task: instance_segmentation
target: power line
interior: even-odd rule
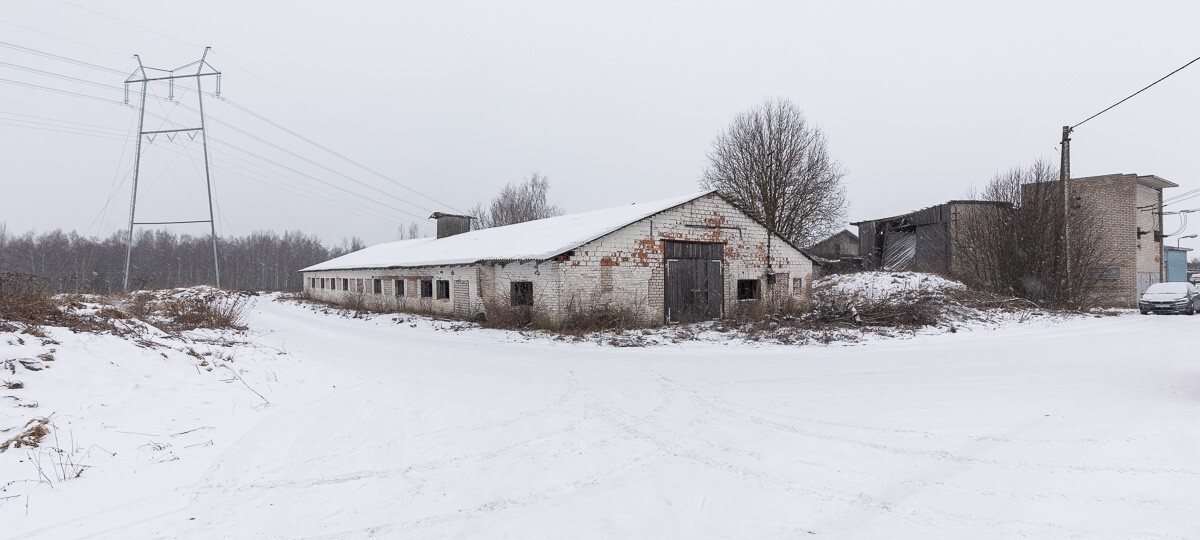
[[[117,129],[41,117],[35,117],[40,119],[47,120],[61,124],[71,124],[84,127],[74,127],[52,124],[47,124],[20,119],[8,119],[14,122],[22,122],[22,124],[6,124],[22,127],[114,139],[127,141],[128,137],[120,137],[114,136],[122,132]],[[323,150],[395,183],[399,186],[431,200],[437,201],[417,191],[402,185],[371,169],[337,152],[277,123],[236,103],[229,103],[233,106],[271,125],[287,132]],[[414,203],[378,189],[345,174],[310,160],[298,154],[221,120],[213,118],[213,120],[249,137],[316,166],[389,196],[408,204],[420,207]],[[421,216],[403,210],[350,190],[325,182],[296,170],[252,153],[246,152],[251,156],[297,174],[304,176],[320,183],[359,197],[369,202],[383,206],[416,219],[421,219]],[[120,102],[103,98],[97,96],[8,79],[0,79],[3,82],[19,86],[105,102],[112,104],[120,104]],[[13,64],[7,64],[12,67],[76,82],[80,82],[102,87],[106,89],[117,88],[107,86],[91,81],[68,76],[61,74]],[[97,66],[65,57],[61,57],[33,49],[12,44],[6,44],[19,49],[50,55],[56,59],[103,69],[103,66]],[[196,110],[175,101],[171,110],[163,109],[164,115],[160,116],[152,113],[147,113],[164,121],[164,125],[170,121],[169,116],[177,106],[196,112]],[[151,89],[150,93],[160,101],[160,108],[162,98]],[[239,151],[245,151],[237,146],[227,145]],[[91,128],[97,128],[107,130],[103,132]],[[106,70],[116,73],[122,73],[115,70]],[[23,115],[30,117],[34,115]]]
[[[329,115],[312,105],[266,80],[248,69],[238,64],[218,51],[214,51],[214,55],[220,57],[225,61],[241,70],[252,77],[262,82],[273,89],[287,96],[335,124],[353,134],[428,174],[446,183],[455,184],[455,183],[431,170],[401,155],[391,148],[362,133],[343,123],[333,116]]]
[[[64,126],[47,127],[43,127],[36,125],[29,125],[11,122],[22,122],[24,121],[13,119],[0,119],[0,125],[6,125],[16,127],[22,127],[30,129],[34,129],[69,134],[73,134],[113,140],[127,140],[123,138],[104,134],[84,132],[73,129],[57,129]],[[47,123],[43,125],[49,126]]]
[[[82,93],[65,90],[24,82],[0,78],[0,83],[4,83],[19,86],[73,96],[112,104],[123,105],[120,101],[115,100]]]
[[[367,166],[277,123],[227,98],[219,98],[224,102],[274,127],[294,136],[368,172],[404,189],[449,209],[454,210],[452,206],[409,187]]]
[[[448,209],[454,210],[454,206],[429,196],[311,139],[227,98],[220,99],[233,107],[293,136],[385,180],[394,185]],[[209,116],[216,122],[245,135],[320,168],[363,186],[427,212],[432,210],[374,187],[339,171],[330,168],[248,132],[218,118]],[[114,88],[95,82],[37,69],[0,62],[13,67],[67,80],[89,84],[107,89]],[[124,73],[101,66],[13,44],[6,44],[12,47],[41,54],[46,54],[65,61],[107,70],[114,73]],[[37,85],[0,79],[0,82],[4,82],[43,89],[54,92],[65,93],[93,99],[104,99]],[[196,113],[198,110],[174,101],[172,110],[178,106]],[[161,98],[150,88],[150,92],[162,108]],[[169,121],[170,112],[163,108],[163,121]],[[205,92],[211,96],[216,94]]]
[[[96,10],[69,2],[65,0],[60,0],[60,2],[85,11],[131,26],[147,31],[160,36],[164,37],[189,45],[200,48],[203,46],[182,39],[147,27],[136,24]]]
[[[240,128],[230,123],[210,115],[209,117],[212,121],[242,134],[302,161],[336,175],[366,188],[415,207],[426,212],[433,212],[409,200],[405,199],[322,164],[298,153],[290,150]],[[197,110],[188,106],[180,104],[181,108],[195,112]]]
[[[76,126],[81,126],[119,133],[128,133],[128,130],[124,130],[107,126],[70,121],[21,113],[0,110],[0,115],[5,115],[16,116],[64,124],[68,124]]]
[[[1150,88],[1191,65],[1196,62],[1200,61],[1200,57],[1197,57],[1152,83],[1132,94],[1082,121],[1069,128],[1072,130],[1110,110]]]
[[[80,45],[128,59],[130,55],[114,51],[58,35],[18,24],[6,20],[0,19],[0,23],[6,24],[18,28],[28,31],[37,33],[76,44]]]
[[[128,73],[104,66],[76,59],[70,58],[40,50],[3,41],[0,41],[0,47],[4,47],[28,53],[69,63],[80,66],[99,70],[122,76],[128,75]]]
[[[110,90],[122,90],[119,86],[108,85],[81,78],[74,77],[21,65],[0,61],[0,66],[18,70],[42,75],[63,80],[65,80]]]
[[[234,145],[210,136],[210,140],[230,149],[243,153],[252,157],[266,162],[299,176],[310,179],[318,183],[329,186],[340,191],[352,194],[365,200],[417,219],[423,219],[422,217],[404,210],[371,198],[365,195],[325,181],[309,174],[279,163],[244,149],[236,145]]]

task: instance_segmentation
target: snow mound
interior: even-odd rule
[[[873,301],[889,299],[902,299],[916,295],[943,295],[953,291],[964,291],[968,288],[962,283],[934,274],[915,272],[894,272],[872,271],[848,274],[840,274],[819,278],[814,283],[814,289],[819,293],[827,293]]]

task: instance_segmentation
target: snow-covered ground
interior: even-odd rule
[[[262,298],[254,309],[245,343],[214,352],[235,358],[210,372],[182,352],[140,347],[117,338],[52,331],[56,350],[52,368],[18,375],[28,387],[1,393],[41,402],[36,410],[0,402],[0,430],[53,412],[61,448],[91,448],[87,470],[77,479],[9,486],[19,497],[0,499],[0,536],[47,538],[982,538],[1200,538],[1200,362],[1194,340],[1200,333],[1200,317],[1131,315],[1053,320],[836,346],[788,346],[707,341],[632,349],[566,342],[416,320],[397,325],[390,317],[352,319]],[[23,449],[0,454],[0,482],[38,478]],[[49,348],[26,338],[26,345],[6,344],[13,334],[0,334],[0,359],[35,356]]]

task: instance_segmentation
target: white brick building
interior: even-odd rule
[[[313,298],[343,304],[362,304],[380,309],[421,312],[466,318],[485,317],[490,310],[528,309],[544,324],[557,325],[598,310],[622,310],[644,325],[724,317],[743,308],[792,303],[807,305],[811,289],[812,263],[808,257],[712,191],[671,199],[526,222],[520,224],[453,234],[458,216],[439,215],[439,237],[380,244],[303,269],[305,291]]]

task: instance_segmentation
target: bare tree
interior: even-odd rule
[[[1011,210],[975,214],[959,220],[960,230],[956,273],[974,287],[1000,294],[1017,296],[1055,307],[1086,308],[1104,302],[1106,294],[1117,288],[1111,270],[1116,258],[1105,236],[1108,232],[1093,201],[1086,197],[1075,198],[1069,216],[1072,233],[1071,251],[1064,256],[1062,195],[1057,166],[1047,161],[1040,160],[1027,167],[1019,167],[994,175],[979,193],[970,194],[978,199],[1010,203]]]
[[[5,234],[5,240],[0,243],[0,272],[16,272],[32,274],[44,279],[52,290],[59,292],[87,291],[101,294],[122,290],[126,244],[124,233],[118,231],[105,238],[85,237],[73,232],[56,230],[37,234],[31,231],[16,235]],[[297,290],[301,285],[302,276],[298,269],[345,254],[341,249],[324,247],[319,238],[294,231],[277,232],[259,231],[243,236],[222,238],[219,256],[223,285],[233,289],[272,290]],[[139,230],[136,235],[130,281],[140,287],[171,287],[213,283],[214,279],[210,239],[206,236],[179,235],[165,230]]]
[[[804,246],[814,243],[841,226],[847,203],[842,180],[845,174],[841,165],[829,154],[826,138],[820,128],[809,123],[800,109],[788,99],[772,99],[738,115],[726,130],[716,138],[708,155],[709,163],[700,180],[701,187],[717,190],[731,201],[761,221],[770,229],[791,242]]]
[[[549,187],[548,178],[535,171],[523,182],[517,184],[507,183],[485,209],[481,202],[468,212],[474,219],[473,226],[478,229],[503,226],[560,215],[564,212],[560,207],[548,203],[547,196]]]
[[[406,225],[401,225],[397,227],[397,240],[404,240],[415,239],[424,237],[421,232],[420,225],[416,222],[410,222]]]

